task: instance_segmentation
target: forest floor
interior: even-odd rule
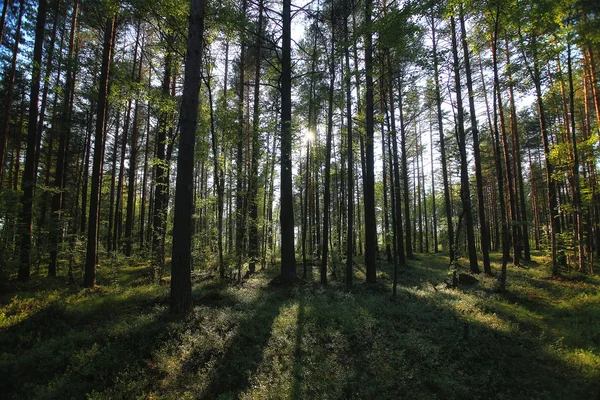
[[[478,275],[474,283],[450,290],[443,283],[447,275],[447,258],[440,255],[420,255],[399,272],[398,298],[391,299],[391,267],[384,264],[376,285],[365,285],[360,269],[356,270],[355,286],[349,291],[336,281],[325,287],[318,284],[317,268],[305,283],[289,289],[269,286],[277,271],[259,272],[240,285],[221,285],[213,278],[199,274],[193,288],[195,310],[184,319],[168,315],[168,285],[158,286],[147,279],[149,267],[141,262],[99,269],[99,286],[91,291],[68,285],[65,278],[34,277],[24,285],[13,281],[0,287],[0,392],[4,398],[67,398],[116,399],[120,398],[297,399],[596,399],[600,397],[600,277],[571,273],[559,279],[549,279],[549,269],[538,256],[527,268],[508,268],[508,292],[503,296],[495,292],[496,279]],[[498,272],[498,254],[493,268]]]

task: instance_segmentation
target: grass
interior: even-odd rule
[[[96,290],[81,290],[61,278],[51,279],[36,277],[26,284],[11,282],[0,287],[0,392],[4,398],[179,399],[348,399],[352,398],[405,399],[597,399],[600,393],[600,277],[572,274],[552,281],[541,256],[527,268],[509,268],[508,292],[503,296],[495,292],[496,279],[479,275],[475,284],[451,290],[445,287],[447,259],[442,256],[422,255],[400,271],[398,297],[391,299],[391,270],[386,264],[378,274],[378,284],[371,286],[362,283],[362,272],[357,269],[354,289],[348,290],[335,281],[325,288],[312,280],[290,289],[268,286],[276,271],[259,272],[240,285],[223,285],[211,279],[201,279],[194,285],[194,311],[184,319],[168,315],[168,287],[153,285],[145,278],[148,268],[141,264],[98,271],[104,279]]]

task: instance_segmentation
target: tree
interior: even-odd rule
[[[374,117],[373,72],[372,39],[371,24],[372,4],[372,0],[365,0],[365,22],[366,26],[365,41],[366,94],[366,173],[363,178],[364,192],[365,226],[365,255],[366,279],[368,283],[375,283],[376,279],[377,243],[377,237],[375,209],[375,198],[374,157]]]
[[[116,12],[108,11],[112,15],[107,18],[104,33],[104,39],[102,57],[102,63],[99,81],[97,113],[94,140],[94,151],[91,188],[90,197],[90,206],[88,220],[87,246],[84,279],[84,287],[93,288],[96,282],[96,270],[98,243],[99,208],[100,198],[101,176],[105,141],[105,123],[107,104],[108,81],[109,79],[112,49],[115,38],[115,28]]]
[[[33,56],[33,64],[29,108],[29,112],[27,136],[27,147],[25,161],[25,166],[22,179],[22,186],[23,194],[21,198],[22,211],[19,217],[19,222],[21,226],[20,255],[20,262],[18,276],[18,280],[27,280],[30,274],[31,258],[31,250],[33,226],[33,205],[37,174],[35,170],[35,163],[37,150],[36,146],[37,140],[37,125],[40,84],[42,61],[42,51],[44,39],[46,15],[46,0],[39,0],[35,32],[35,38]]]

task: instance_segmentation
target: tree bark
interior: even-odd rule
[[[107,92],[110,69],[111,54],[114,37],[116,15],[107,18],[105,30],[102,58],[102,65],[100,75],[99,84],[98,105],[95,130],[94,151],[90,200],[90,206],[88,222],[87,247],[84,280],[84,287],[91,288],[95,287],[96,277],[96,268],[98,237],[100,190],[103,157],[105,141],[105,123],[107,103]]]
[[[194,150],[197,121],[200,83],[200,71],[203,47],[204,19],[205,0],[191,0],[185,70],[181,110],[179,144],[179,150],[177,162],[177,174],[174,213],[173,242],[171,277],[170,310],[172,314],[188,313],[192,307],[191,284],[191,271],[192,265],[191,252],[192,230]]]
[[[27,145],[24,168],[21,187],[23,191],[21,199],[22,210],[19,217],[19,222],[21,231],[20,250],[20,260],[18,274],[18,280],[27,280],[30,274],[31,258],[31,250],[33,223],[33,208],[34,194],[36,183],[36,178],[35,163],[37,150],[36,146],[37,138],[37,124],[42,58],[42,53],[44,38],[44,32],[46,17],[46,0],[39,0],[35,32],[35,38],[32,63],[33,64],[31,84],[27,138]]]
[[[374,162],[374,115],[373,70],[372,39],[371,26],[372,0],[365,0],[365,20],[367,31],[365,35],[365,57],[366,79],[366,141],[365,145],[366,165],[366,176],[363,177],[363,184],[365,227],[365,255],[366,281],[369,283],[375,283],[376,279],[377,259],[377,226],[375,210],[375,193]]]
[[[19,46],[21,38],[21,30],[23,17],[25,6],[25,0],[20,0],[19,13],[17,18],[17,22],[10,69],[9,68],[7,83],[8,88],[6,100],[6,107],[4,113],[4,124],[0,139],[0,187],[2,186],[4,174],[4,168],[9,134],[10,126],[10,117],[14,88],[14,83]],[[6,10],[6,5],[3,9]]]
[[[291,107],[291,0],[283,0],[282,27],[283,27],[282,48],[281,83],[281,187],[280,213],[281,237],[281,281],[288,283],[294,282],[296,276],[296,263],[294,251],[294,220],[292,174],[292,157]]]
[[[490,244],[489,235],[489,228],[486,220],[485,211],[485,203],[483,191],[483,181],[479,139],[479,132],[474,97],[475,95],[473,90],[472,75],[469,50],[466,35],[466,30],[464,18],[463,8],[461,3],[460,10],[461,39],[464,55],[464,59],[469,102],[469,110],[471,122],[471,131],[473,138],[473,151],[475,167],[477,200],[478,202],[478,212],[480,229],[481,247],[483,259],[484,274],[491,275],[491,268],[489,254],[489,248]]]

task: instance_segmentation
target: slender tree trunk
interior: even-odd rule
[[[469,102],[469,110],[471,122],[471,131],[473,138],[473,152],[475,165],[476,183],[476,188],[478,204],[478,212],[480,229],[481,249],[483,257],[484,271],[487,275],[491,275],[491,268],[489,254],[489,248],[490,244],[489,235],[489,228],[486,220],[485,211],[485,204],[483,190],[483,182],[481,160],[479,141],[479,134],[473,87],[472,78],[472,73],[470,63],[470,55],[466,35],[466,31],[462,3],[460,9],[461,40],[463,49]]]
[[[294,250],[294,220],[292,174],[292,160],[291,105],[291,0],[283,0],[282,27],[283,27],[282,50],[281,81],[281,186],[280,214],[281,234],[281,278],[283,282],[293,282],[296,277],[296,264]]]
[[[575,119],[575,104],[574,100],[575,96],[573,81],[572,61],[570,40],[567,40],[567,60],[569,91],[569,104],[571,124],[571,137],[573,157],[573,165],[572,169],[573,181],[573,204],[575,212],[575,220],[576,238],[578,250],[578,257],[579,270],[582,270],[585,266],[584,232],[581,201],[579,170],[579,155],[577,147],[577,141]]]
[[[6,106],[4,114],[4,124],[0,139],[0,187],[2,187],[4,171],[5,160],[10,128],[10,118],[12,102],[14,90],[14,83],[19,46],[21,39],[21,30],[23,17],[25,6],[25,0],[21,0],[20,3],[14,42],[10,70],[9,68],[7,83],[8,88],[6,100]],[[6,10],[6,5],[3,9]],[[4,23],[1,27],[4,28]]]
[[[388,263],[393,263],[394,258],[392,252],[392,250],[389,239],[390,234],[389,231],[389,209],[390,209],[388,201],[388,161],[386,155],[386,139],[385,124],[382,118],[381,124],[382,144],[382,163],[383,169],[382,173],[383,181],[383,198],[384,202],[383,215],[384,237],[384,241]],[[383,114],[385,108],[384,104],[385,96],[384,80],[383,77],[380,81],[380,106]],[[382,62],[382,72],[385,67]]]
[[[87,219],[88,216],[87,211],[87,200],[89,177],[89,165],[91,149],[91,140],[93,127],[92,124],[92,114],[95,110],[94,103],[93,101],[88,112],[88,118],[84,157],[84,162],[82,174],[81,212],[81,217],[79,229],[79,233],[84,233],[86,229]]]
[[[432,211],[433,227],[434,253],[437,253],[439,251],[438,242],[437,216],[437,214],[435,184],[434,161],[433,156],[433,118],[430,118],[430,122],[429,126],[430,132],[430,149],[431,175]]]
[[[138,95],[136,92],[134,101],[135,101],[130,148],[128,179],[127,205],[126,212],[125,235],[124,239],[125,243],[125,255],[129,258],[132,254],[132,244],[133,238],[132,233],[133,229],[134,217],[133,219],[135,200],[135,178],[137,165],[138,149],[139,127],[139,102]],[[140,56],[138,68],[137,51],[139,47],[143,52],[143,39],[140,47],[141,22],[138,20],[136,30],[136,42],[134,52],[132,75],[132,81],[137,85],[141,80],[142,57]]]
[[[146,200],[148,188],[147,189],[148,181],[148,173],[150,145],[150,125],[151,107],[150,100],[148,100],[147,107],[146,127],[145,140],[144,161],[143,170],[142,187],[141,202],[140,221],[139,240],[140,250],[144,250],[148,248],[148,245],[144,243],[146,236],[145,225],[147,219],[146,214]],[[149,71],[148,86],[150,88],[152,79]],[[152,214],[148,211],[148,215]],[[113,180],[114,178],[114,171],[113,173]]]
[[[114,213],[115,209],[114,204],[115,198],[116,174],[116,170],[118,154],[119,134],[120,117],[121,113],[118,109],[115,124],[116,126],[115,131],[113,149],[112,155],[110,195],[109,204],[108,231],[107,238],[107,248],[110,253],[112,251],[112,247],[113,239],[112,241],[114,218]]]
[[[331,163],[333,124],[333,110],[334,96],[335,74],[335,33],[333,28],[331,31],[331,47],[329,71],[330,75],[329,89],[328,110],[327,135],[326,142],[325,170],[324,187],[323,222],[322,245],[322,255],[320,273],[320,281],[323,285],[327,284],[327,269],[329,249],[330,208],[331,196],[330,190],[331,178]],[[333,8],[331,11],[331,23],[335,20]]]
[[[498,182],[498,187],[500,210],[500,216],[502,223],[502,259],[500,283],[500,292],[504,293],[506,289],[506,278],[508,258],[510,257],[508,223],[504,195],[504,177],[501,157],[499,153],[500,143],[499,139],[498,116],[502,117],[501,105],[500,98],[497,68],[497,47],[500,12],[500,5],[499,3],[496,10],[494,26],[492,34],[492,55],[494,68],[493,103],[493,128],[495,147],[499,150],[494,152],[495,156],[495,163]],[[509,169],[509,164],[507,164],[507,169]]]
[[[59,242],[60,222],[60,214],[66,197],[64,189],[65,184],[64,177],[67,167],[68,144],[71,133],[71,120],[73,103],[71,98],[74,91],[75,81],[75,38],[77,30],[77,22],[79,7],[79,1],[77,0],[72,11],[72,16],[67,63],[65,90],[65,94],[63,100],[63,110],[59,127],[60,131],[59,136],[59,143],[56,166],[54,186],[57,191],[52,198],[52,222],[51,227],[52,231],[50,239],[50,262],[48,268],[48,276],[55,276],[57,269],[57,258]],[[39,128],[41,133],[41,125]]]
[[[444,189],[445,209],[447,222],[448,248],[451,266],[456,261],[455,254],[455,250],[453,241],[454,235],[454,229],[452,220],[451,197],[451,193],[449,187],[447,163],[445,143],[443,124],[443,115],[441,105],[441,99],[439,78],[438,61],[435,20],[431,17],[432,39],[432,49],[434,68],[435,97],[437,112],[438,131],[440,139],[439,143],[443,182]]]
[[[164,109],[159,109],[156,143],[156,169],[153,218],[152,227],[153,236],[152,245],[152,251],[155,277],[159,280],[164,269],[165,259],[165,237],[167,224],[168,202],[169,168],[166,151],[168,133],[170,128],[172,113]],[[173,62],[171,50],[171,46],[173,42],[172,36],[167,36],[167,51],[164,61],[164,70],[161,91],[162,100],[167,101],[170,97],[170,89],[172,74]]]
[[[35,162],[37,150],[36,146],[38,109],[42,59],[42,53],[46,15],[46,0],[39,0],[35,32],[35,38],[32,62],[33,66],[31,83],[26,153],[25,159],[25,163],[21,186],[23,193],[21,200],[22,210],[19,216],[19,222],[21,231],[20,250],[20,261],[18,275],[18,280],[27,280],[30,274],[31,260],[32,230],[33,232],[33,205],[36,180]]]
[[[454,69],[456,93],[457,117],[458,144],[460,155],[461,187],[461,200],[463,211],[465,217],[470,269],[471,273],[480,273],[478,265],[474,234],[474,226],[471,208],[467,155],[466,150],[466,136],[464,128],[464,114],[462,98],[458,54],[458,47],[456,35],[455,19],[451,15],[452,43],[452,50],[454,62]],[[473,123],[473,128],[477,125]]]
[[[90,200],[90,207],[88,223],[87,248],[84,281],[84,287],[94,288],[96,280],[96,268],[100,194],[100,182],[102,170],[102,157],[104,152],[105,136],[105,123],[107,103],[107,92],[110,69],[110,65],[112,45],[114,38],[115,23],[116,15],[107,18],[105,30],[102,58],[102,64],[99,82],[99,91],[94,144],[94,152]]]
[[[353,197],[354,193],[353,168],[354,163],[353,158],[352,112],[350,70],[349,48],[345,46],[346,80],[346,107],[347,129],[347,197],[347,233],[346,252],[346,286],[352,287],[353,269],[353,248],[354,241],[353,237],[354,221],[354,201]],[[344,22],[344,36],[346,43],[349,37],[348,30],[348,19],[346,15]],[[344,11],[348,14],[348,9]]]
[[[400,148],[401,152],[400,156],[403,193],[405,226],[406,254],[406,258],[413,258],[413,239],[411,231],[411,226],[412,226],[409,209],[410,211],[409,185],[407,159],[408,158],[406,143],[406,130],[403,109],[403,91],[402,78],[399,78],[398,91],[398,104],[400,124]],[[392,99],[390,99],[390,108],[393,109]],[[393,86],[392,81],[389,85]],[[395,131],[395,127],[391,129]],[[393,115],[391,120],[394,120]],[[398,211],[398,217],[400,214]]]
[[[4,31],[6,19],[7,12],[9,4],[9,0],[4,0],[3,3],[2,13],[0,19],[0,45],[3,43]]]
[[[514,86],[512,78],[510,56],[508,40],[506,38],[506,46],[507,68],[509,84],[509,103],[511,119],[512,147],[513,158],[514,180],[515,197],[518,225],[518,235],[520,239],[519,243],[524,252],[524,257],[526,262],[531,261],[528,226],[527,219],[527,213],[525,203],[525,198],[521,159],[520,141],[518,131],[516,107],[514,97]]]
[[[259,147],[260,131],[260,84],[261,62],[261,52],[263,28],[263,0],[259,0],[258,33],[257,32],[255,74],[253,119],[252,126],[253,133],[252,140],[251,168],[249,186],[249,192],[248,196],[250,203],[249,250],[249,272],[254,274],[259,255],[258,230],[258,165],[260,153]]]
[[[244,179],[243,174],[244,168],[243,153],[245,134],[244,103],[245,71],[245,34],[242,28],[240,35],[241,45],[239,71],[238,104],[238,112],[239,130],[237,140],[236,165],[237,176],[236,179],[236,237],[235,241],[236,253],[236,262],[238,277],[241,281],[241,272],[243,261],[243,247],[245,239],[245,210],[244,203],[246,195],[244,191]],[[242,0],[242,10],[245,15],[247,6],[247,0]]]
[[[513,175],[512,173],[510,152],[508,144],[504,114],[498,69],[497,50],[498,31],[493,32],[492,45],[493,70],[494,76],[494,86],[497,104],[497,108],[499,120],[504,160],[506,171],[506,177],[508,185],[508,191],[509,207],[512,230],[513,256],[513,265],[518,267],[521,253],[519,238],[519,232],[517,226],[518,219],[516,205]],[[498,192],[504,197],[503,189]]]
[[[377,259],[377,226],[375,210],[375,189],[374,166],[374,109],[373,76],[372,36],[371,29],[372,0],[365,0],[365,22],[367,26],[367,32],[365,35],[365,57],[366,79],[366,141],[365,145],[366,155],[366,176],[363,177],[363,181],[365,224],[365,255],[366,281],[369,283],[375,283],[376,279]]]

